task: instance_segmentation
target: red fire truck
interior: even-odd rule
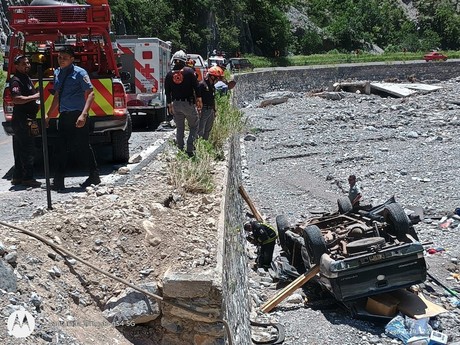
[[[129,140],[132,129],[131,121],[127,108],[125,88],[120,78],[110,36],[110,23],[111,13],[108,5],[102,1],[91,5],[81,5],[56,3],[48,6],[9,6],[11,34],[9,38],[5,53],[4,69],[7,73],[8,81],[15,71],[14,58],[21,54],[28,56],[31,62],[32,79],[38,83],[37,66],[41,65],[43,72],[43,94],[45,113],[49,109],[53,96],[50,92],[53,82],[53,70],[58,67],[57,59],[58,51],[64,46],[72,46],[75,52],[75,63],[86,70],[89,74],[94,88],[95,99],[89,113],[92,126],[91,142],[103,142],[112,144],[113,162],[127,162],[129,158]],[[3,98],[3,104],[5,120],[2,124],[6,133],[12,134],[11,123],[13,105],[7,81],[5,88]],[[47,132],[51,145],[56,134],[58,114],[51,114],[50,125]],[[43,115],[39,112],[38,117]]]

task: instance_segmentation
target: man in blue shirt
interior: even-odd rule
[[[74,52],[71,47],[67,47],[59,52],[58,61],[60,68],[55,71],[54,76],[54,97],[48,113],[47,119],[49,119],[49,115],[58,110],[59,114],[58,126],[57,163],[52,187],[56,190],[62,190],[65,188],[64,181],[68,157],[69,152],[73,149],[77,150],[83,157],[87,157],[89,168],[89,176],[85,182],[79,185],[84,188],[92,184],[96,185],[100,183],[100,179],[96,161],[89,139],[90,129],[88,118],[91,105],[94,99],[94,91],[88,74],[84,69],[74,65]]]

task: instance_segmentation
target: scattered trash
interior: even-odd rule
[[[407,345],[426,345],[430,344],[431,339],[431,335],[433,331],[429,323],[430,318],[426,317],[418,320],[407,317],[403,317],[402,315],[397,315],[386,325],[385,329],[385,333],[392,337],[396,338],[400,340]],[[442,339],[443,334],[439,332],[436,332],[437,339]]]
[[[445,250],[445,249],[441,247],[433,248],[429,247],[431,248],[426,249],[427,253],[430,254],[435,254],[440,252],[444,252]]]
[[[460,307],[460,300],[456,297],[450,297],[448,300],[451,306],[454,307]]]
[[[446,344],[447,344],[448,338],[448,336],[447,335],[437,331],[432,331],[430,336],[430,340],[429,345]]]
[[[404,344],[408,344],[407,343],[410,338],[410,335],[408,330],[405,325],[405,320],[403,316],[399,315],[398,315],[392,319],[385,327],[385,333],[392,337],[401,340]]]
[[[446,229],[450,227],[453,221],[453,219],[447,219],[447,220],[441,223],[440,226],[442,229]]]

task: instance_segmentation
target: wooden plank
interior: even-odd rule
[[[248,205],[252,213],[258,222],[259,221],[263,221],[263,219],[259,212],[257,210],[255,206],[247,193],[242,185],[240,185],[238,189],[240,194],[246,202]]]
[[[314,265],[309,271],[300,276],[279,292],[275,296],[269,300],[261,307],[261,311],[267,313],[269,312],[301,286],[302,286],[317,274],[320,270],[319,265]]]

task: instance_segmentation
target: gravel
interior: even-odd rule
[[[430,274],[443,284],[453,289],[460,289],[459,279],[453,276],[459,273],[458,261],[460,245],[460,218],[454,215],[454,210],[460,206],[460,196],[458,192],[460,157],[458,153],[460,121],[457,98],[460,91],[459,78],[435,84],[444,88],[430,93],[419,93],[407,98],[397,98],[343,92],[333,100],[315,95],[289,92],[261,94],[259,100],[247,104],[244,112],[248,119],[251,130],[245,138],[242,152],[245,168],[243,174],[245,187],[259,211],[269,223],[275,225],[275,216],[285,214],[292,224],[303,222],[317,210],[332,212],[337,209],[336,199],[348,192],[347,175],[356,174],[364,195],[363,203],[380,204],[392,196],[406,208],[419,207],[424,210],[424,221],[415,226],[421,242],[428,241],[426,259]],[[268,273],[259,270],[251,273],[251,294],[253,302],[253,320],[279,322],[286,328],[286,344],[401,344],[402,342],[385,335],[385,323],[376,323],[352,318],[349,312],[311,281],[297,291],[307,302],[294,298],[292,302],[284,301],[268,315],[257,311],[259,306],[279,290],[275,282],[267,283]],[[432,320],[432,324],[449,337],[449,344],[460,341],[460,309],[457,300],[430,278],[418,287],[429,300],[448,310]],[[288,97],[287,102],[273,106],[259,107],[263,99],[284,97]],[[254,337],[268,338],[271,330],[254,329]],[[252,257],[254,248],[249,245],[248,250]]]

